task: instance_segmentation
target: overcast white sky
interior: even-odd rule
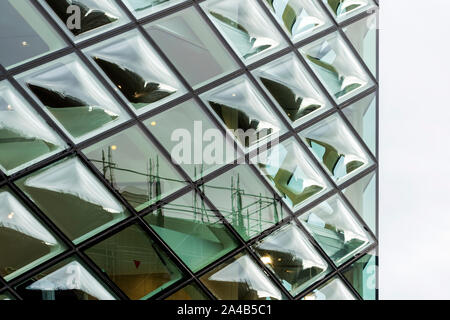
[[[450,6],[450,0],[381,0],[381,71],[380,160],[381,164],[380,187],[380,299],[450,299],[450,187],[448,181],[450,177]]]

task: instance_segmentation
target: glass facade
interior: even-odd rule
[[[0,6],[0,238],[0,300],[340,300],[377,299],[378,233],[378,41],[376,0],[14,0],[4,0]]]

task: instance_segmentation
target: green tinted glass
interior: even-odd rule
[[[128,215],[119,201],[97,179],[84,165],[80,160],[72,157],[49,166],[15,182],[59,228],[74,242],[78,243],[96,234],[123,219]]]
[[[201,290],[197,284],[191,284],[179,290],[164,300],[209,300],[209,299],[205,293]]]
[[[204,202],[201,198],[194,193],[188,193],[153,212],[145,218],[152,227],[175,252],[193,271],[197,271],[226,254],[238,245],[230,233],[216,215]]]
[[[178,269],[163,250],[154,242],[146,232],[137,225],[133,225],[92,247],[85,252],[131,300],[146,299],[180,279],[182,275]]]
[[[350,283],[364,300],[376,300],[377,289],[377,275],[376,271],[377,265],[377,258],[375,252],[370,252],[361,258],[343,271],[343,274]]]

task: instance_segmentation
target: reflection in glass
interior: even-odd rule
[[[325,261],[301,232],[299,228],[294,224],[290,224],[278,230],[252,246],[262,261],[276,276],[282,283],[285,288],[294,296],[298,294],[310,285],[324,276],[328,269],[328,265]]]
[[[365,300],[376,300],[377,288],[377,275],[376,271],[377,265],[377,257],[375,251],[372,251],[361,258],[343,271],[343,275],[356,290],[361,297]]]
[[[63,251],[64,247],[57,238],[40,222],[36,218],[12,193],[9,189],[1,188],[0,191],[0,275],[8,281],[28,270],[48,260]]]
[[[168,68],[159,56],[138,31],[134,30],[112,38],[88,48],[86,52],[100,68],[106,76],[135,110],[140,110],[147,106],[146,110],[158,106],[187,92],[182,86],[180,82]]]
[[[184,180],[138,127],[134,126],[99,142],[83,150],[87,157],[122,196],[138,211],[142,210],[157,201],[185,186]]]
[[[282,293],[272,282],[248,254],[240,253],[201,277],[201,280],[210,291],[220,300],[282,300],[284,297]]]
[[[332,96],[340,103],[360,92],[371,87],[373,83],[369,76],[365,71],[339,34],[334,33],[309,44],[299,50],[305,57],[308,63]]]
[[[38,171],[15,182],[57,226],[74,242],[78,243],[88,238],[125,218],[127,213],[120,203],[113,196],[77,158],[68,158]]]
[[[238,0],[230,0],[226,1],[218,0],[203,2],[202,6],[211,20],[238,55],[248,64],[264,57],[276,50],[286,47],[286,43],[255,0],[248,0],[244,1]]]
[[[60,20],[60,24],[64,27],[76,37],[83,37],[92,36],[99,32],[105,31],[106,26],[110,28],[117,25],[117,24],[125,22],[125,18],[117,6],[113,1],[95,0],[44,0],[47,5],[51,8]],[[73,4],[79,8],[80,18],[80,22],[78,26],[73,16],[75,11],[72,8]]]
[[[62,140],[43,120],[34,110],[34,109],[21,98],[16,90],[7,82],[4,81],[0,83],[0,167],[5,173],[9,175],[25,168],[25,167],[38,162],[51,155],[63,150],[66,146]]]
[[[196,193],[189,193],[150,213],[145,219],[160,236],[175,252],[187,265],[194,272],[198,271],[237,247],[237,244],[233,237],[216,215],[204,202]]]
[[[331,188],[327,181],[322,177],[316,168],[312,166],[311,161],[293,138],[273,147],[267,151],[258,155],[253,161],[257,163],[258,167],[283,198],[288,205],[295,211],[308,200],[309,201],[320,196],[330,190]]]
[[[226,127],[232,131],[238,141],[245,147],[252,147],[286,130],[281,121],[274,113],[269,106],[246,77],[239,77],[204,94],[200,97],[209,105]]]
[[[278,22],[284,29],[290,37],[293,42],[299,41],[313,33],[318,32],[332,25],[325,13],[314,0],[265,0],[266,3],[274,16],[277,18]]]
[[[153,13],[166,9],[186,0],[122,0],[133,14],[138,18],[140,18]]]
[[[16,290],[24,300],[115,300],[115,298],[84,265],[74,258],[70,258],[34,276],[30,279],[16,287]]]
[[[251,170],[248,165],[240,165],[210,181],[206,182],[201,188],[214,205],[241,236],[245,241],[258,235],[268,228],[281,221],[285,216],[281,206],[276,200],[273,194],[262,184]]]
[[[63,48],[65,45],[63,41],[28,0],[4,0],[0,2],[0,36],[2,48],[0,51],[0,63],[5,67],[12,67],[16,66],[22,62],[25,62],[56,50]]]
[[[116,284],[129,298],[135,300],[140,299],[144,300],[167,287],[181,278],[181,274],[177,267],[171,262],[164,251],[137,225],[133,225],[92,247],[85,252]]]
[[[356,300],[355,296],[352,293],[346,286],[342,280],[337,277],[334,277],[318,288],[314,290],[303,298],[303,300]]]
[[[182,300],[210,300],[205,293],[201,290],[197,284],[191,284],[179,290],[164,300],[173,300],[177,301]]]
[[[338,266],[368,247],[374,242],[372,238],[341,199],[336,195],[318,205],[299,217],[302,223],[327,254]]]
[[[339,21],[349,18],[363,11],[364,10],[368,11],[375,6],[372,0],[321,0],[326,3],[329,9],[337,19]]]
[[[193,87],[198,87],[210,81],[218,78],[237,69],[237,64],[223,46],[206,23],[194,8],[188,8],[149,24],[146,29],[175,66]]]
[[[62,58],[20,75],[20,81],[40,102],[49,115],[70,135],[75,142],[79,142],[113,126],[128,118],[128,117],[118,104],[112,98],[75,55],[70,55]]]
[[[276,104],[282,109],[289,119],[294,127],[302,123],[306,120],[330,108],[329,104],[323,96],[307,72],[298,59],[294,54],[289,54],[285,56],[261,67],[254,71],[254,75],[266,91],[273,99]]]
[[[16,300],[12,295],[7,292],[0,294],[0,301],[12,300]]]
[[[144,123],[151,132],[172,156],[172,160],[179,164],[184,170],[193,180],[197,180],[205,176],[221,166],[232,162],[237,156],[232,139],[226,137],[215,125],[195,101],[190,100],[150,118],[144,122]],[[175,133],[182,133],[177,140],[173,138]],[[199,142],[203,142],[200,149]],[[180,151],[180,145],[184,146]]]
[[[373,162],[356,139],[342,119],[335,114],[300,132],[300,136],[305,142],[333,179],[341,183],[354,175],[370,166]]]

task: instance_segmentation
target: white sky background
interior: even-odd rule
[[[381,0],[381,48],[380,153],[380,299],[450,299],[450,184],[450,85],[450,0]]]

